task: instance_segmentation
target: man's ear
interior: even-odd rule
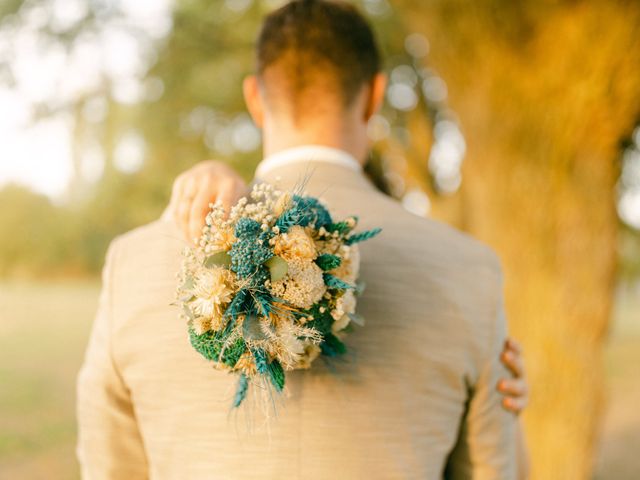
[[[258,78],[254,75],[248,75],[243,82],[243,93],[245,102],[248,110],[255,123],[259,128],[263,128],[264,112],[264,107]]]
[[[373,115],[379,111],[383,103],[387,84],[387,78],[385,74],[380,72],[374,76],[370,85],[369,98],[368,98],[365,110],[365,116],[364,120],[368,121]]]

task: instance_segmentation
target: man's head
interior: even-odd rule
[[[246,79],[244,87],[247,104],[257,123],[268,131],[269,123],[278,124],[278,131],[288,127],[308,132],[319,128],[325,130],[329,123],[351,129],[366,128],[366,121],[378,108],[384,92],[385,81],[380,72],[380,57],[373,33],[367,22],[357,10],[346,2],[323,0],[295,0],[266,16],[257,43],[257,74]],[[349,132],[352,136],[360,132]]]

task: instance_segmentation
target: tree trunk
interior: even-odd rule
[[[430,65],[437,69],[449,86],[449,103],[458,114],[468,145],[463,185],[458,198],[436,200],[435,212],[451,212],[446,203],[461,205],[454,218],[446,218],[496,248],[503,262],[511,333],[523,343],[532,392],[531,403],[524,416],[532,463],[532,479],[590,479],[603,403],[602,347],[611,310],[616,262],[616,239],[615,186],[618,174],[619,142],[628,136],[640,111],[640,6],[627,2],[508,2],[496,0],[424,2],[398,1],[409,30],[424,33],[431,42]]]

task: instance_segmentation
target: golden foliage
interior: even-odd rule
[[[610,314],[615,269],[617,221],[613,204],[620,140],[630,132],[640,110],[640,5],[627,2],[515,2],[490,1],[437,3],[428,9],[417,2],[403,1],[408,27],[426,34],[433,44],[431,62],[449,83],[450,103],[460,116],[468,144],[463,190],[457,198],[436,200],[434,212],[480,237],[498,250],[505,268],[507,305],[512,333],[523,342],[532,390],[531,405],[524,417],[532,456],[533,479],[589,479],[602,407],[602,346]]]

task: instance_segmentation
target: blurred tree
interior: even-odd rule
[[[633,1],[547,1],[513,2],[500,0],[419,2],[407,0],[398,3],[409,28],[427,34],[433,46],[430,60],[449,82],[450,101],[460,116],[469,145],[463,189],[457,215],[447,218],[497,248],[503,260],[506,276],[507,305],[513,334],[524,342],[533,392],[531,406],[525,415],[535,479],[590,479],[602,407],[602,372],[601,353],[611,308],[616,266],[616,234],[618,227],[614,205],[620,140],[628,136],[640,111],[640,5]]]
[[[35,194],[25,188],[13,185],[9,185],[0,191],[0,204],[11,207],[0,209],[0,223],[3,233],[0,237],[0,276],[12,275],[17,276],[40,274],[49,271],[73,270],[77,266],[70,263],[69,249],[73,248],[74,238],[73,228],[66,229],[62,235],[58,235],[59,225],[63,224],[72,227],[72,220],[52,204],[47,197]]]

